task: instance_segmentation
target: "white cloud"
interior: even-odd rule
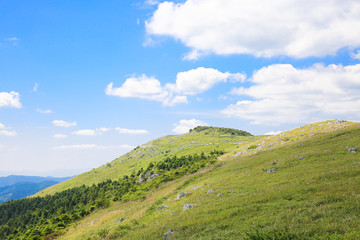
[[[138,77],[138,78],[134,77],[126,79],[122,86],[118,88],[113,88],[113,83],[108,84],[106,91],[106,95],[113,95],[121,97],[137,97],[152,100],[162,101],[163,99],[167,97],[168,93],[163,90],[159,81],[153,77],[148,77],[145,75]]]
[[[67,135],[63,134],[57,134],[53,135],[53,138],[58,139],[62,139],[67,138]]]
[[[97,136],[101,135],[105,132],[107,132],[111,130],[108,128],[99,128],[94,130],[90,129],[85,129],[72,132],[73,135],[86,136]]]
[[[228,80],[237,81],[241,81],[245,80],[246,76],[240,73],[234,74],[228,72],[224,73],[212,68],[208,68],[200,67],[198,68],[183,72],[179,72],[177,75],[176,82],[177,83],[168,85],[172,89],[177,92],[180,92],[187,95],[193,95],[201,93],[211,88],[217,83],[221,82],[225,82]]]
[[[271,131],[264,134],[265,135],[277,135],[281,133],[283,131]]]
[[[14,136],[17,136],[17,132],[15,131],[1,130],[0,131],[0,135],[3,136],[12,136],[10,137]]]
[[[149,131],[142,129],[134,130],[136,129],[129,129],[117,127],[116,129],[115,127],[115,130],[122,134],[129,134],[133,135],[138,134],[149,134]]]
[[[89,150],[93,149],[97,150],[101,150],[115,148],[132,149],[135,147],[133,146],[127,145],[127,144],[115,146],[101,146],[94,144],[81,144],[77,145],[65,145],[57,146],[52,149],[57,150]]]
[[[195,119],[192,119],[188,120],[180,120],[178,123],[174,124],[175,128],[172,131],[178,134],[181,134],[189,132],[189,130],[194,128],[198,126],[208,126],[209,124],[203,121]]]
[[[145,4],[150,5],[155,5],[159,4],[159,1],[155,0],[146,0],[145,3]]]
[[[278,125],[284,123],[300,123],[317,120],[333,118],[360,119],[360,64],[347,66],[337,65],[331,65],[325,66],[320,64],[316,64],[311,67],[303,69],[298,69],[289,64],[275,64],[261,69],[254,73],[251,79],[249,80],[252,85],[248,88],[242,87],[233,90],[232,93],[235,94],[250,97],[250,100],[242,100],[227,107],[221,112],[228,116],[251,120],[253,124],[263,124]]]
[[[52,110],[49,109],[45,110],[44,110],[37,108],[36,111],[43,114],[49,114],[53,113]]]
[[[113,88],[113,84],[112,82],[108,84],[105,90],[106,95],[116,96],[121,97],[132,97],[162,102],[166,106],[172,106],[177,103],[187,103],[187,99],[186,96],[177,96],[173,97],[173,94],[168,90],[161,86],[161,82],[153,77],[149,77],[145,75],[141,75],[140,77],[134,77],[126,79],[122,86],[117,88]]]
[[[5,40],[5,41],[13,45],[14,46],[16,46],[20,40],[19,38],[15,37],[10,37],[3,40]]]
[[[199,67],[200,68],[178,73],[174,84],[169,83],[162,87],[160,81],[152,77],[148,77],[144,75],[137,77],[128,78],[120,87],[116,88],[113,87],[113,83],[108,84],[105,90],[106,95],[122,97],[133,97],[161,102],[165,106],[172,106],[179,103],[188,103],[188,99],[186,95],[195,95],[203,92],[213,87],[216,83],[229,81],[233,82],[244,81],[247,75],[240,73],[231,73],[227,72],[223,73],[213,68],[209,68]]]
[[[102,133],[107,132],[111,130],[110,128],[101,127],[99,128],[98,128],[95,130]]]
[[[61,120],[53,120],[52,123],[54,126],[61,127],[67,127],[65,128],[70,127],[77,126],[77,123],[75,122],[68,122]]]
[[[94,136],[96,135],[96,131],[95,130],[87,129],[83,129],[85,130],[80,130],[72,132],[73,135],[86,136]]]
[[[359,0],[333,1],[315,0],[306,2],[295,0],[254,0],[250,1],[244,0],[188,0],[183,3],[176,3],[172,1],[166,1],[159,4],[157,9],[146,23],[146,31],[149,36],[169,36],[184,43],[188,47],[192,49],[185,58],[190,59],[196,59],[201,56],[212,53],[221,55],[232,54],[251,54],[259,57],[288,56],[298,58],[313,56],[318,57],[335,54],[340,49],[346,47],[355,48],[360,46],[360,28],[356,27],[360,25],[360,4]]]
[[[22,104],[20,102],[20,97],[19,93],[12,91],[10,93],[6,92],[0,92],[0,108],[3,107],[8,107],[21,108],[22,106]]]
[[[12,42],[17,41],[18,41],[20,40],[16,37],[9,37],[11,38],[7,38],[4,40]]]
[[[0,123],[0,136],[11,136],[9,137],[17,136],[17,132],[13,130],[6,130],[9,128],[4,125],[5,124]]]

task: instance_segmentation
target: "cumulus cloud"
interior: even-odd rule
[[[141,75],[140,77],[135,77],[129,78],[118,88],[114,87],[112,82],[107,85],[105,92],[108,95],[122,97],[132,97],[162,102],[163,106],[172,106],[179,103],[188,103],[187,95],[194,95],[202,93],[211,88],[217,83],[231,81],[231,82],[244,81],[247,75],[240,73],[232,73],[226,72],[224,73],[212,68],[199,67],[199,68],[177,73],[176,79],[175,83],[169,83],[164,86],[161,85],[160,81],[153,77],[149,77],[145,75]]]
[[[188,120],[181,120],[177,123],[174,124],[175,128],[172,131],[178,134],[181,134],[189,132],[189,130],[194,128],[198,126],[208,126],[209,124],[203,121],[195,119],[192,119]]]
[[[128,134],[132,135],[141,134],[149,134],[149,131],[142,129],[129,129],[117,127],[116,129],[115,127],[115,130],[122,134]]]
[[[238,73],[234,74],[227,72],[223,73],[213,68],[208,68],[201,67],[183,72],[179,72],[177,75],[175,84],[170,84],[168,85],[173,91],[188,95],[193,95],[201,93],[213,87],[217,83],[222,82],[226,82],[227,80],[238,81],[242,81],[246,78],[245,74]]]
[[[10,93],[6,92],[0,92],[0,108],[3,107],[8,107],[21,108],[22,106],[22,104],[20,102],[20,97],[19,93],[12,91]]]
[[[49,109],[45,110],[44,110],[37,108],[36,111],[43,114],[49,114],[53,113],[52,110]]]
[[[196,59],[203,55],[211,53],[223,55],[230,54],[251,54],[259,57],[288,56],[298,58],[303,58],[313,56],[319,57],[329,55],[334,55],[340,49],[346,47],[355,48],[360,46],[360,29],[353,26],[360,26],[360,17],[359,13],[360,5],[359,0],[333,1],[314,0],[306,2],[294,0],[254,0],[250,1],[244,0],[187,0],[181,4],[174,1],[167,1],[160,3],[150,19],[146,23],[146,31],[149,36],[169,36],[180,41],[193,50],[184,58],[191,59]]]
[[[162,89],[161,85],[160,81],[159,81],[153,77],[147,77],[146,75],[142,75],[139,77],[134,77],[126,79],[122,86],[118,88],[113,88],[113,83],[109,83],[105,91],[107,95],[113,95],[121,97],[137,97],[151,100],[155,100],[162,101],[168,94]]]
[[[114,89],[112,82],[108,84],[105,90],[106,95],[116,96],[125,98],[128,97],[132,97],[162,102],[166,106],[171,106],[177,103],[187,103],[187,98],[184,96],[177,96],[173,97],[172,93],[165,88],[161,86],[161,82],[153,77],[149,77],[145,75],[142,75],[138,77],[133,77],[126,79],[122,86]]]
[[[255,72],[250,80],[251,87],[242,87],[232,90],[233,94],[244,96],[251,99],[242,100],[227,107],[221,112],[228,116],[251,120],[253,124],[265,124],[278,125],[284,123],[298,123],[322,119],[334,118],[359,119],[360,115],[359,111],[360,107],[360,64],[345,66],[332,64],[327,66],[320,64],[316,64],[308,68],[302,69],[298,69],[289,64],[275,64],[261,69]]]
[[[7,128],[4,124],[0,123],[0,136],[11,136],[9,137],[17,136],[17,132],[13,130],[8,130],[8,126]]]
[[[52,123],[54,126],[61,127],[67,127],[65,128],[70,127],[77,126],[77,123],[75,122],[67,122],[63,120],[53,120]]]
[[[58,139],[62,139],[67,138],[67,135],[63,134],[57,134],[53,135],[53,138]]]
[[[57,146],[52,149],[57,150],[89,150],[93,149],[94,150],[101,150],[115,148],[132,149],[135,147],[133,146],[127,145],[127,144],[115,146],[101,146],[94,144],[80,144],[76,145],[65,145]]]
[[[111,130],[108,128],[98,128],[94,130],[90,129],[85,129],[72,132],[73,135],[84,136],[97,136],[101,135],[105,132],[107,132]]]

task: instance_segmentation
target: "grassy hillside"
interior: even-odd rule
[[[110,207],[98,210],[72,225],[61,239],[161,239],[170,228],[176,232],[167,234],[173,239],[360,239],[360,163],[359,152],[349,152],[349,148],[360,146],[360,123],[329,121],[304,126],[278,135],[236,144],[235,149],[221,158],[222,162],[198,172],[161,185],[148,193],[145,199],[134,201],[113,203]],[[182,209],[187,202],[194,206],[186,210]],[[187,193],[185,197],[175,199],[180,192]],[[156,141],[170,141],[170,136]]]
[[[203,152],[206,154],[215,149],[222,150],[226,152],[231,151],[240,145],[248,143],[263,137],[260,136],[253,136],[245,131],[233,130],[237,134],[233,134],[226,131],[220,131],[224,128],[218,128],[206,127],[207,131],[195,131],[181,135],[173,135],[167,136],[153,140],[136,148],[128,153],[100,167],[79,175],[66,181],[39,192],[36,196],[44,196],[47,194],[53,194],[60,191],[74,187],[81,186],[82,184],[89,185],[107,180],[107,179],[116,180],[125,175],[130,174],[134,171],[147,167],[150,162],[158,161],[167,157],[177,156],[179,157]]]

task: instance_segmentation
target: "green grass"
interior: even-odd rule
[[[150,162],[155,162],[163,159],[167,157],[191,155],[203,152],[206,154],[210,153],[214,149],[228,152],[234,149],[240,144],[245,144],[263,137],[259,136],[236,136],[229,134],[220,134],[216,132],[212,133],[206,132],[200,133],[194,132],[181,135],[173,135],[167,136],[153,140],[106,164],[100,167],[84,173],[66,181],[55,185],[42,191],[34,196],[44,196],[47,194],[51,194],[84,184],[89,186],[100,182],[106,181],[107,179],[116,180],[125,175],[129,175],[134,171],[136,171],[141,168],[146,168]]]
[[[221,161],[226,161],[225,165],[220,164],[197,173],[166,183],[147,193],[146,198],[142,200],[115,203],[108,208],[97,211],[79,222],[64,235],[61,239],[161,239],[163,234],[170,228],[177,231],[171,236],[175,239],[360,239],[360,167],[360,153],[349,153],[348,148],[360,145],[360,124],[347,123],[341,124],[323,122],[309,125],[286,132],[285,135],[279,135],[241,144],[230,153],[223,157]],[[176,201],[176,195],[180,192],[192,192],[185,197]],[[182,209],[185,203],[192,203],[194,207],[184,211]],[[276,172],[266,173],[268,168],[276,168]],[[255,144],[260,146],[249,151],[248,147]],[[159,211],[157,207],[165,204],[169,206]],[[114,222],[121,217],[127,219],[120,223]],[[233,158],[235,152],[246,152]],[[208,189],[214,189],[213,193],[207,194]],[[280,139],[286,137],[286,142]],[[223,196],[217,197],[220,192]]]

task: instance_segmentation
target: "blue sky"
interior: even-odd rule
[[[311,122],[337,118],[358,121],[360,117],[360,29],[359,2],[355,0],[329,2],[320,0],[310,2],[277,0],[272,1],[216,0],[157,1],[153,0],[125,1],[42,1],[0,0],[0,175],[14,174],[68,176],[97,167],[150,140],[167,134],[180,134],[197,125],[221,126],[242,129],[255,134],[262,134],[290,129]]]

